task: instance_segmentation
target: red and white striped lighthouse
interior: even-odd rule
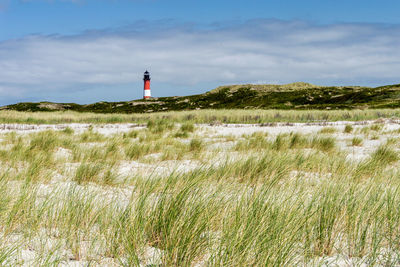
[[[151,98],[150,81],[150,75],[148,71],[146,70],[144,74],[144,79],[143,77],[144,83],[144,97],[142,98],[146,99]]]

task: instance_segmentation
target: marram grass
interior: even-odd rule
[[[394,266],[399,264],[400,212],[400,174],[398,170],[398,145],[393,138],[374,149],[370,156],[360,161],[347,160],[348,154],[340,149],[336,134],[331,129],[312,134],[288,133],[274,136],[262,133],[225,138],[234,145],[225,148],[226,158],[218,159],[211,142],[198,134],[192,122],[176,125],[155,120],[145,129],[106,136],[90,131],[76,134],[73,130],[40,132],[23,135],[12,133],[1,135],[0,148],[0,265],[55,266],[73,261],[93,265],[141,266],[145,265],[178,266],[321,266],[326,259],[342,257],[354,260],[354,264]],[[212,162],[186,172],[155,173],[143,174],[133,169],[130,173],[120,174],[117,169],[127,164],[146,166],[184,160],[194,162]],[[36,256],[31,262],[15,261],[21,251],[35,251]],[[157,252],[155,263],[149,262],[148,249]],[[174,137],[177,131],[187,132],[187,136]],[[344,133],[352,141],[351,130]],[[377,126],[368,131],[381,131]]]
[[[334,121],[348,121],[371,120],[382,118],[400,118],[400,109],[385,109],[343,110],[264,110],[251,109],[249,110],[241,109],[231,109],[227,110],[221,109],[216,110],[175,111],[139,114],[109,114],[87,113],[72,112],[68,111],[62,112],[28,112],[6,111],[0,111],[0,123],[50,124],[73,123],[135,123],[146,124],[150,121],[152,121],[149,126],[156,131],[166,127],[164,124],[160,126],[157,122],[162,120],[165,122],[194,123],[262,123],[285,122],[311,122]],[[183,126],[183,130],[191,130],[191,126]]]

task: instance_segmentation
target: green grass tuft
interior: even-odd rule
[[[337,129],[333,127],[323,127],[319,132],[319,133],[324,134],[331,134],[337,132]]]
[[[377,162],[381,164],[389,164],[398,161],[399,157],[397,152],[390,148],[389,146],[385,145],[381,145],[371,156],[372,161]]]
[[[353,137],[351,142],[352,146],[362,146],[363,143],[363,139],[359,137]]]
[[[334,149],[336,146],[336,142],[334,138],[330,137],[314,137],[311,142],[312,147],[322,151],[327,152],[334,150]]]
[[[344,129],[344,133],[348,133],[348,134],[353,132],[354,129],[352,125],[348,124],[347,123]]]

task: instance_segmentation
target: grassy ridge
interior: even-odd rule
[[[400,107],[400,85],[391,85],[374,88],[364,87],[327,87],[317,86],[305,83],[295,83],[287,85],[239,85],[218,87],[218,88],[204,94],[178,97],[166,97],[154,98],[147,100],[139,100],[120,102],[102,102],[86,105],[80,105],[72,103],[52,103],[48,102],[34,103],[20,103],[3,107],[1,108],[6,110],[27,111],[54,111],[67,110],[81,112],[110,113],[144,113],[170,111],[209,109],[329,109],[382,108],[396,108]]]
[[[217,124],[224,123],[266,123],[287,122],[291,123],[296,122],[313,122],[336,121],[349,121],[372,120],[383,118],[391,118],[395,119],[400,118],[400,109],[369,109],[361,110],[359,109],[351,110],[258,110],[221,109],[219,110],[206,110],[178,111],[132,114],[112,114],[90,113],[83,113],[71,111],[38,112],[28,112],[10,111],[4,110],[0,111],[0,123],[48,124],[79,123],[146,123],[150,120],[167,120],[171,122],[182,123],[188,122]]]

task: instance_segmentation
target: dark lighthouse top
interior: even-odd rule
[[[150,73],[146,70],[144,73],[144,78],[143,79],[144,81],[149,80],[150,80]]]

